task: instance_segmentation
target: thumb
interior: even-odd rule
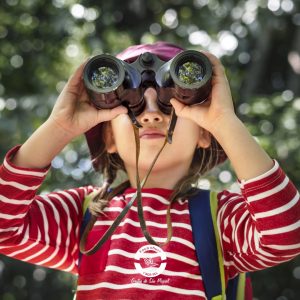
[[[98,123],[106,121],[109,121],[113,119],[119,115],[122,114],[126,114],[127,112],[127,108],[121,105],[112,109],[100,109],[97,111],[97,115]]]
[[[190,108],[189,106],[182,103],[176,99],[174,98],[173,97],[170,101],[174,109],[177,116],[182,117],[188,117],[188,116],[190,112]]]

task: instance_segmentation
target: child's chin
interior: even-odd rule
[[[159,171],[161,171],[165,169],[169,169],[173,164],[173,162],[169,161],[159,157],[154,166],[152,170],[152,172]],[[141,158],[139,161],[139,170],[143,171],[144,172],[148,172],[148,171],[152,164],[155,157],[153,156],[154,157],[149,157],[145,159]]]

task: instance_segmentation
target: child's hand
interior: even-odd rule
[[[218,124],[219,120],[223,119],[223,117],[228,117],[235,116],[231,93],[228,81],[225,72],[224,68],[220,61],[213,55],[209,53],[205,52],[204,53],[209,59],[213,67],[212,86],[211,96],[210,99],[203,103],[198,105],[189,106],[182,103],[175,99],[171,99],[171,103],[173,106],[177,115],[177,116],[187,118],[197,123],[198,125],[212,133]]]
[[[86,62],[77,67],[78,68],[70,78],[59,96],[50,116],[48,121],[52,122],[68,134],[73,138],[85,132],[99,123],[110,120],[123,113],[127,113],[127,109],[122,106],[117,107],[113,109],[104,109],[98,110],[91,104],[82,79],[83,70]]]

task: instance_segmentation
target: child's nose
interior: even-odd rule
[[[142,124],[149,123],[163,122],[163,114],[159,109],[157,102],[157,93],[155,89],[151,87],[150,87],[148,88],[147,88],[144,94],[145,105],[145,109],[144,110],[140,116],[140,120]]]

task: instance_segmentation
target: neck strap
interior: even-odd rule
[[[86,243],[89,232],[91,231],[98,217],[92,215],[90,220],[85,228],[80,241],[80,250],[82,254],[89,255],[94,254],[108,239],[113,233],[116,229],[136,199],[137,201],[138,215],[142,231],[145,237],[149,243],[161,247],[167,244],[171,240],[172,236],[172,227],[170,209],[171,211],[171,203],[169,203],[166,216],[167,230],[167,237],[165,243],[159,243],[155,241],[148,231],[144,216],[142,202],[142,188],[146,183],[149,176],[160,154],[164,148],[166,144],[172,142],[172,137],[174,129],[176,124],[177,118],[174,109],[172,109],[171,118],[169,125],[167,134],[163,144],[161,148],[155,157],[145,177],[142,182],[140,180],[138,166],[139,156],[140,152],[140,148],[139,127],[141,127],[131,111],[129,111],[129,115],[131,119],[134,132],[136,147],[136,180],[137,190],[125,207],[112,224],[94,246],[87,250],[86,249]],[[133,121],[132,115],[135,119]]]

